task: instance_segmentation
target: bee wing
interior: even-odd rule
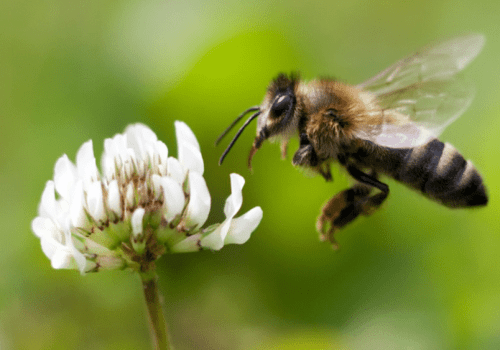
[[[429,46],[399,61],[365,82],[358,85],[358,88],[370,91],[377,95],[386,94],[403,89],[420,82],[424,82],[432,80],[446,80],[451,78],[457,73],[465,68],[479,53],[484,45],[484,36],[479,34],[472,34],[454,38],[445,42]]]
[[[459,72],[478,55],[484,44],[484,36],[476,34],[455,38],[440,44],[428,47],[398,62],[357,87],[370,92],[375,96],[380,110],[371,112],[380,114],[378,118],[372,118],[378,121],[378,125],[365,125],[359,132],[359,137],[368,140],[385,147],[398,148],[415,147],[425,143],[437,136],[466,110],[471,103],[474,93],[472,87],[463,84],[454,77]]]

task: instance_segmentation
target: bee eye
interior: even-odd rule
[[[287,110],[292,103],[292,96],[288,95],[280,95],[282,96],[278,97],[274,103],[271,108],[272,115],[275,117],[280,117],[283,112]]]

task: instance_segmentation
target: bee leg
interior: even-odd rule
[[[368,197],[372,190],[372,187],[364,184],[358,184],[335,195],[323,206],[321,214],[317,221],[316,227],[320,234],[320,239],[324,241],[328,240],[336,250],[339,247],[334,237],[334,233],[353,220],[363,211],[362,207],[358,204]]]
[[[317,167],[317,171],[324,177],[325,181],[329,182],[333,180],[333,179],[330,168],[327,164],[327,166],[320,167],[320,166]]]
[[[389,193],[389,187],[385,184],[377,180],[377,174],[374,172],[370,175],[364,173],[360,170],[353,166],[347,166],[347,169],[350,175],[360,182],[365,184],[376,188],[380,190],[381,192],[374,195],[366,198],[360,201],[359,205],[361,206],[362,210],[361,214],[365,215],[369,215],[373,213],[384,202],[387,197]]]
[[[379,189],[379,190],[388,194],[389,192],[389,187],[385,184],[379,181],[378,181],[376,173],[371,172],[373,173],[370,175],[366,174],[354,166],[348,164],[347,169],[349,173],[353,178],[362,183]]]
[[[318,165],[319,161],[318,157],[306,134],[302,133],[300,136],[300,144],[299,148],[295,153],[292,161],[293,165],[300,166],[306,166],[315,167]]]
[[[295,153],[292,161],[293,165],[298,166],[311,167],[315,171],[322,175],[327,182],[332,181],[332,175],[330,170],[329,165],[321,164],[317,155],[314,149],[311,144],[305,144],[300,146],[298,150]]]
[[[347,166],[348,172],[360,183],[347,190],[341,192],[335,196],[323,207],[322,212],[317,222],[317,228],[320,233],[323,240],[329,240],[336,249],[338,246],[334,238],[334,233],[338,230],[352,221],[360,215],[369,215],[380,206],[387,197],[389,193],[389,187],[385,184],[378,181],[375,173],[369,175],[364,173],[360,170],[353,166]],[[382,191],[370,197],[370,195],[374,187]],[[330,227],[327,229],[328,223]]]
[[[281,146],[281,157],[283,160],[286,159],[287,155],[288,141],[287,139],[286,141],[282,141]]]

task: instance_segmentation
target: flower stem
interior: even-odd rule
[[[168,337],[168,333],[159,293],[158,286],[158,275],[153,271],[140,273],[145,299],[149,317],[152,339],[156,350],[169,350],[173,349],[170,344]]]

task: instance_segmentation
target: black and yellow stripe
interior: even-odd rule
[[[398,169],[393,169],[391,173],[394,178],[420,191],[428,196],[449,207],[470,207],[486,205],[488,200],[486,192],[481,176],[470,160],[466,160],[452,145],[435,139],[424,145],[395,153],[400,154],[406,153]]]
[[[380,171],[409,186],[420,191],[427,196],[449,207],[455,208],[481,206],[486,205],[488,201],[485,187],[481,176],[470,160],[465,159],[452,145],[434,139],[424,145],[413,148],[398,149],[384,148],[378,152],[374,152],[366,157],[356,157],[360,163]]]

